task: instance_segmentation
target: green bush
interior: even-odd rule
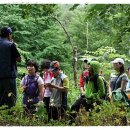
[[[100,105],[95,106],[94,110],[93,110],[90,112],[86,112],[84,108],[81,110],[76,119],[76,123],[75,123],[76,125],[85,126],[122,126],[127,125],[127,118],[126,120],[127,111],[126,106],[123,105],[125,104],[119,103],[115,103],[104,101],[102,105],[98,106]]]

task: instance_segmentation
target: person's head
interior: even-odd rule
[[[128,73],[130,76],[130,67],[128,67]]]
[[[94,75],[99,74],[101,65],[100,64],[98,61],[91,60],[93,61],[88,62],[88,67],[89,73],[90,75]]]
[[[12,29],[10,27],[6,26],[1,29],[1,34],[0,34],[2,38],[7,38],[9,40],[13,39],[12,38]]]
[[[110,63],[113,63],[113,66],[116,71],[120,73],[124,73],[125,72],[124,65],[124,60],[121,58],[117,58],[115,59]]]
[[[44,59],[41,64],[40,69],[41,67],[41,71],[47,71],[50,67],[50,65],[51,61],[47,59]]]
[[[83,67],[84,71],[86,69],[88,69],[88,63],[87,65],[88,61],[86,58],[83,62],[84,64],[84,69]]]
[[[26,63],[26,67],[27,69],[29,74],[31,75],[35,74],[38,70],[38,63],[36,61],[32,60],[28,60],[27,65]]]
[[[49,71],[50,70],[52,73],[53,71],[54,77],[57,77],[60,73],[61,72],[60,67],[60,63],[57,61],[52,61],[50,65]]]

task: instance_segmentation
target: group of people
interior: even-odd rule
[[[38,73],[38,63],[34,60],[28,60],[26,64],[26,68],[28,72],[28,74],[23,77],[21,81],[21,85],[23,92],[23,106],[25,113],[27,113],[34,114],[37,110],[37,108],[35,104],[42,104],[43,106],[43,101],[48,114],[48,119],[50,120],[51,118],[55,120],[60,118],[60,117],[64,115],[64,113],[67,108],[67,93],[69,86],[69,81],[67,76],[62,72],[60,67],[60,63],[57,61],[44,60],[41,65],[41,72],[42,70],[43,74],[41,77]],[[11,28],[6,26],[1,29],[0,38],[0,61],[1,65],[0,70],[0,107],[4,105],[4,106],[8,106],[7,107],[3,109],[11,109],[9,108],[16,106],[17,94],[16,80],[17,76],[17,63],[15,62],[21,62],[21,57],[19,52],[12,38],[12,30]]]
[[[51,61],[47,59],[41,63],[41,74],[38,73],[38,63],[34,60],[28,60],[26,64],[26,68],[28,72],[21,80],[21,85],[23,92],[23,106],[25,113],[29,113],[34,114],[37,110],[37,104],[44,105],[47,111],[48,116],[48,120],[52,119],[55,120],[63,118],[67,109],[67,94],[69,90],[69,80],[67,76],[62,72],[59,61]],[[85,107],[85,110],[88,111],[92,110],[96,104],[101,104],[101,101],[107,99],[106,97],[109,93],[109,97],[111,97],[113,91],[119,89],[124,91],[130,87],[128,77],[125,71],[124,64],[124,60],[120,58],[117,58],[111,62],[115,70],[115,72],[111,74],[110,79],[109,87],[106,88],[105,80],[101,72],[101,66],[99,62],[95,60],[88,61],[88,59],[84,60],[84,70],[80,77],[79,86],[80,86],[81,94],[80,98],[76,100],[74,104],[71,107],[71,111],[76,111],[78,112],[81,106]],[[21,57],[15,44],[12,39],[12,29],[9,27],[4,27],[1,29],[0,42],[0,65],[1,63],[0,72],[0,107],[3,105],[7,105],[7,109],[15,106],[17,97],[16,87],[17,67],[16,62],[21,62]],[[127,70],[130,71],[130,68]],[[10,97],[9,95],[10,92]]]
[[[71,110],[72,112],[73,110],[78,112],[81,105],[85,107],[86,111],[88,111],[94,108],[95,103],[98,104],[100,104],[102,99],[110,101],[112,98],[112,93],[117,90],[126,92],[124,91],[130,90],[129,80],[127,75],[125,71],[124,64],[125,64],[123,59],[121,58],[117,58],[110,62],[112,63],[114,72],[110,74],[110,79],[109,83],[106,82],[102,73],[101,67],[99,62],[97,61],[91,60],[93,61],[84,60],[84,70],[82,74],[80,76],[80,82],[79,87],[80,85],[81,94],[80,98],[72,105]],[[129,70],[130,68],[128,68],[128,72]]]
[[[44,60],[41,65],[41,68],[42,74],[39,75],[37,72],[38,72],[38,66],[37,62],[33,60],[29,60],[27,63],[26,67],[28,72],[28,74],[23,77],[21,82],[21,86],[23,89],[23,102],[24,108],[26,113],[33,114],[37,111],[37,105],[35,104],[39,104],[43,105],[43,103],[44,103],[48,116],[48,120],[52,119],[56,120],[64,116],[65,112],[67,108],[67,93],[69,86],[69,81],[67,76],[62,72],[60,67],[60,63],[57,61]]]

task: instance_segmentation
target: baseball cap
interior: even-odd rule
[[[9,27],[3,27],[1,30],[1,35],[7,35],[12,33],[12,29]]]
[[[60,67],[60,63],[57,61],[52,61],[50,65],[49,71],[50,70],[51,71],[58,70]]]
[[[124,60],[121,58],[117,58],[112,61],[110,62],[113,63],[120,63],[124,64]]]

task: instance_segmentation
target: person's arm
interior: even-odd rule
[[[39,93],[40,101],[43,101],[45,88],[44,89],[44,84],[43,80],[39,75],[38,81],[38,85]]]
[[[80,76],[80,81],[79,82],[80,88],[84,88],[84,82],[82,74]]]
[[[12,42],[11,49],[12,55],[14,59],[18,62],[21,62],[21,57],[19,51],[17,49],[15,44],[13,43]]]
[[[21,85],[22,91],[23,92],[26,90],[27,86],[25,84],[25,80],[26,80],[24,76],[21,81]]]
[[[69,85],[69,81],[67,77],[63,79],[63,86],[59,86],[51,84],[52,83],[48,83],[47,82],[46,87],[60,89],[58,90],[64,91],[68,91]]]
[[[38,86],[39,92],[40,101],[43,101],[44,95],[44,93],[45,89],[43,84],[42,84]]]
[[[121,90],[125,91],[124,90],[126,89],[127,81],[126,80],[122,80],[121,83]]]
[[[110,81],[109,80],[108,89],[109,95],[113,94],[112,93],[112,89]]]
[[[80,87],[81,94],[82,96],[85,95],[84,87]]]
[[[80,91],[82,96],[85,95],[84,86],[83,74],[81,74],[80,77],[79,85],[80,87]]]
[[[16,59],[17,62],[21,62],[21,57],[19,57],[17,58]]]
[[[125,73],[122,78],[121,85],[121,90],[124,90],[122,91],[126,90],[126,86],[128,82],[128,77]]]

